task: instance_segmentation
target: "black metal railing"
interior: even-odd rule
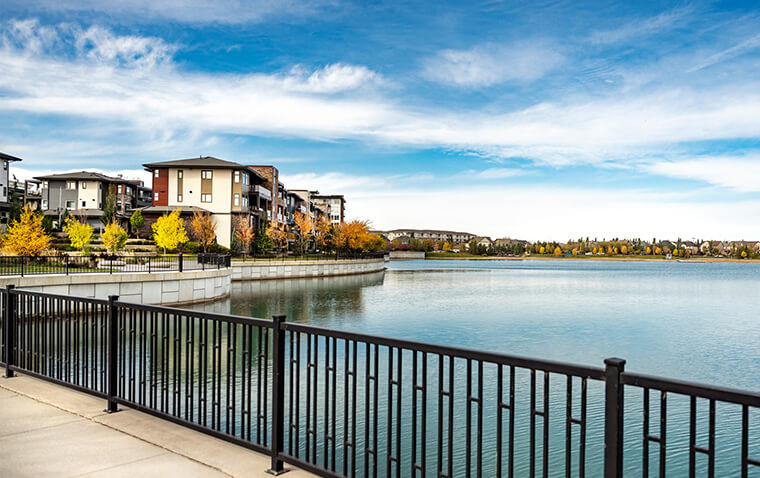
[[[108,300],[86,299],[18,290],[10,286],[0,292],[0,352],[8,377],[19,371],[107,399],[109,412],[127,406],[272,456],[271,473],[283,472],[286,462],[324,476],[597,476],[614,477],[628,475],[748,476],[760,470],[760,394],[629,373],[622,359],[606,359],[604,369],[360,334],[286,322],[284,315],[267,320],[121,302],[114,296]]]
[[[181,254],[175,255],[153,256],[127,256],[107,254],[94,254],[87,256],[0,256],[0,276],[16,275],[21,276],[56,274],[108,273],[107,274],[144,272],[151,273],[214,269],[230,267],[230,255],[200,254],[196,257]]]
[[[280,261],[278,262],[297,260],[326,260],[337,261],[341,260],[380,259],[384,258],[385,252],[318,252],[299,254],[301,253],[274,253],[270,252],[265,254],[260,253],[256,254],[238,255],[235,260],[264,261]]]

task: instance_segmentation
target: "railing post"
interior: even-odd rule
[[[148,272],[150,275],[151,271],[151,256],[148,256],[148,261],[147,259],[148,267]]]
[[[22,255],[21,258],[21,277],[25,276],[24,275],[24,270],[25,256]]]
[[[66,275],[69,275],[69,257],[67,254],[65,257],[65,265]]]
[[[108,299],[108,377],[107,388],[108,404],[105,412],[112,413],[120,411],[116,399],[118,393],[117,366],[118,342],[117,344],[118,330],[118,311],[114,304],[118,299],[119,295],[110,295]]]
[[[6,288],[6,298],[3,323],[4,331],[4,350],[5,374],[5,378],[13,378],[15,374],[11,367],[14,363],[15,334],[16,326],[13,290],[15,286],[9,284]]]
[[[179,272],[183,272],[183,254],[181,251],[178,255],[178,268]]]
[[[271,466],[267,473],[274,475],[279,475],[288,471],[283,465],[283,461],[278,457],[284,450],[284,410],[285,404],[284,387],[285,353],[285,333],[281,326],[286,319],[286,315],[273,315],[273,369],[272,374],[273,378],[272,399],[272,430],[271,453]]]
[[[605,439],[604,478],[619,478],[623,476],[623,451],[624,419],[624,387],[620,380],[626,361],[619,358],[609,358],[604,360],[605,366]]]

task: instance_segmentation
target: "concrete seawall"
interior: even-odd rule
[[[391,251],[389,254],[389,260],[425,260],[425,252],[417,251]]]
[[[8,276],[0,278],[0,287],[5,287],[10,284],[22,289],[55,294],[104,299],[111,295],[119,295],[121,301],[158,305],[179,305],[212,301],[227,297],[230,293],[232,271],[228,269],[199,271],[149,273],[87,274],[62,275],[56,274],[32,276]]]
[[[320,260],[286,261],[281,262],[273,261],[232,261],[232,280],[237,281],[321,277],[361,274],[383,271],[385,268],[383,259],[361,259],[357,260]]]

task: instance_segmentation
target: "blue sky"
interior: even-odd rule
[[[25,158],[15,171],[21,178],[48,171],[94,169],[140,176],[142,163],[204,155],[246,163],[274,163],[289,187],[347,194],[347,215],[371,220],[376,228],[415,227],[456,229],[494,236],[565,240],[582,236],[760,239],[760,9],[751,2],[450,2],[237,1],[4,0],[0,12],[0,151]]]

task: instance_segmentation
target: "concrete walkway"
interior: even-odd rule
[[[37,379],[20,375],[10,379],[3,378],[4,369],[0,366],[0,477],[170,477],[271,477],[265,472],[269,464],[269,457],[128,408],[114,414],[103,413],[106,401]],[[292,470],[284,476],[290,478],[301,478],[314,475],[288,467]]]

